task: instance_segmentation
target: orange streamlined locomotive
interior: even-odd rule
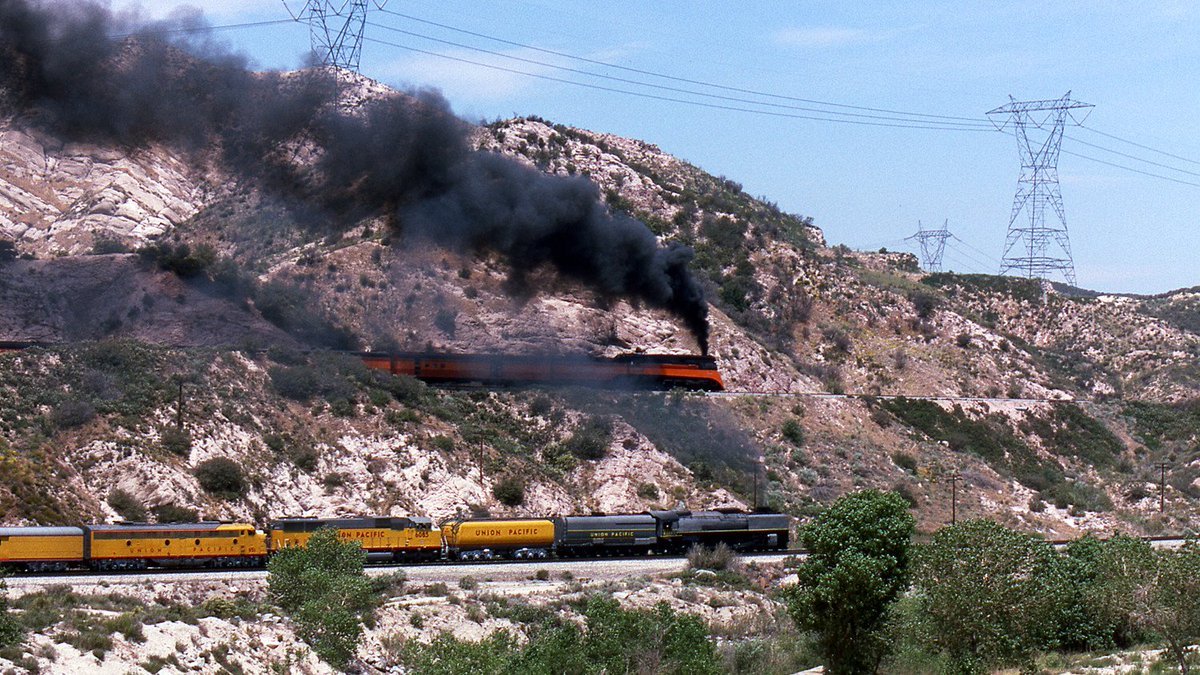
[[[624,354],[608,358],[580,356],[480,354],[406,353],[367,352],[358,354],[368,367],[387,371],[393,374],[410,376],[431,383],[452,383],[506,386],[539,384],[554,385],[578,385],[611,388],[665,389],[678,388],[717,391],[724,390],[724,385],[714,357],[708,356],[657,354]]]
[[[659,390],[676,388],[720,392],[725,387],[714,356],[629,353],[607,358],[582,355],[457,354],[429,352],[352,352],[370,368],[408,376],[433,384],[475,384],[487,386],[571,385],[597,387]],[[0,353],[21,351],[28,348],[53,346],[49,343],[0,341]]]

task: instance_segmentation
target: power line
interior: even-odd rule
[[[1073,141],[1099,150],[1144,163],[1174,171],[1200,177],[1200,172],[1195,172],[1175,167],[1114,150],[1069,136],[1066,137]]]
[[[995,258],[991,255],[975,247],[957,236],[952,234],[952,238],[962,244],[984,257],[986,259],[998,264],[999,260]]]
[[[866,126],[928,130],[981,131],[986,129],[934,121],[939,119],[975,122],[979,118],[903,111],[876,107],[852,105],[785,95],[703,81],[619,65],[517,42],[444,24],[382,8],[384,13],[470,35],[532,50],[625,71],[723,90],[782,100],[787,100],[824,106],[908,116],[913,120],[882,119],[898,123],[875,122],[840,118],[790,114],[685,100],[580,82],[474,61],[364,36],[364,40],[458,62],[550,81],[669,102],[777,117],[848,123]],[[253,22],[169,28],[143,28],[133,32],[109,36],[118,39],[150,34],[185,34],[291,24],[296,23],[291,18]],[[1063,149],[1063,153],[1119,169],[1192,187],[1200,187],[1198,183],[1146,171]],[[1080,126],[1086,130],[1138,148],[1190,163],[1200,165],[1199,161],[1164,151],[1086,126]],[[1152,161],[1072,138],[1075,141],[1103,151],[1177,172],[1200,176],[1196,173]],[[597,77],[619,79],[560,66],[527,60],[532,63]],[[454,43],[369,22],[375,26],[450,44]],[[744,104],[777,107],[787,107],[767,102],[733,99]],[[631,80],[619,80],[643,86],[656,87],[660,85]],[[711,94],[680,89],[679,91],[701,96],[716,97]],[[816,111],[830,115],[850,115],[834,111]],[[487,50],[463,45],[465,48],[496,54]],[[522,59],[509,55],[497,54],[506,58]]]
[[[1061,150],[1062,153],[1081,158],[1098,163],[1155,178],[1165,180],[1184,185],[1196,187],[1200,187],[1200,183],[1192,182],[1141,170],[1123,165],[1103,160],[1078,153],[1065,150]]]
[[[997,266],[979,259],[975,256],[951,243],[948,243],[948,249],[953,255],[953,257],[957,258],[961,261],[969,261],[973,270],[988,274],[992,274]]]
[[[912,120],[918,124],[906,124],[823,117],[812,115],[804,115],[748,108],[695,101],[570,80],[477,61],[413,47],[397,43],[364,36],[363,40],[453,61],[544,80],[604,91],[629,95],[650,99],[684,104],[713,109],[752,113],[774,117],[820,121],[881,127],[952,131],[973,131],[992,133],[992,129],[938,126],[927,126],[920,120]]]
[[[132,32],[108,36],[111,39],[122,39],[142,35],[170,34],[183,33],[200,33],[212,31],[237,29],[295,23],[292,19],[271,20],[217,25],[202,25],[185,27],[165,28],[142,28]]]
[[[1200,161],[1184,157],[1164,151],[1100,131],[1088,126],[1080,125],[1081,128],[1096,134],[1153,152],[1194,164],[1200,165]]]
[[[755,105],[822,114],[910,123],[917,122],[954,128],[992,130],[989,124],[970,124],[959,122],[938,122],[931,120],[912,120],[891,116],[833,111],[787,104],[764,102],[670,86],[650,83],[633,79],[601,74],[486,49],[368,21],[368,25],[386,30],[443,44],[533,65],[551,68],[568,72],[632,85],[749,105]]]
[[[629,67],[527,44],[424,19],[392,10],[382,9],[384,13],[457,32],[497,42],[605,67],[681,82],[752,95],[817,105],[907,116],[955,120],[982,123],[987,120],[977,118],[910,112],[865,106],[860,106],[778,94],[756,90],[725,85],[706,81],[675,76],[653,71]]]

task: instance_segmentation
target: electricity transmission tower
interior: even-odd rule
[[[922,267],[928,272],[941,272],[944,252],[946,241],[952,236],[948,229],[948,219],[939,230],[925,230],[918,220],[918,232],[906,238],[905,241],[917,240],[920,246]]]
[[[305,0],[298,11],[292,6],[299,4],[298,0],[284,0],[285,6],[295,21],[309,24],[312,51],[320,58],[323,65],[339,71],[357,72],[359,68],[364,29],[368,11],[368,0]],[[382,8],[387,0],[377,0],[376,5]]]
[[[999,131],[1011,131],[1016,136],[1021,155],[1022,169],[1013,203],[1000,270],[1001,275],[1014,270],[1029,278],[1045,278],[1053,272],[1060,272],[1071,285],[1077,284],[1058,178],[1057,165],[1065,126],[1068,118],[1075,124],[1081,124],[1083,120],[1074,118],[1074,110],[1089,109],[1095,106],[1070,99],[1070,91],[1059,99],[1031,101],[1017,101],[1010,96],[1010,102],[986,113],[991,116],[1006,116],[991,118]],[[1057,218],[1057,224],[1046,222],[1046,207],[1052,209]],[[1017,222],[1022,212],[1027,213],[1027,222]]]

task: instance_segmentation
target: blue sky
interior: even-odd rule
[[[385,9],[529,45],[649,71],[794,97],[899,111],[976,118],[1009,100],[1057,98],[1071,89],[1073,98],[1095,104],[1084,128],[1068,129],[1059,170],[1079,285],[1097,290],[1147,293],[1200,284],[1200,228],[1196,227],[1200,186],[1178,184],[1065,154],[1073,152],[1200,185],[1200,120],[1195,113],[1200,67],[1200,2],[1037,2],[652,2],[509,0],[463,2],[459,0],[390,0]],[[362,73],[398,87],[429,86],[442,90],[459,113],[472,120],[535,114],[557,122],[646,140],[715,174],[723,174],[790,211],[813,217],[831,242],[867,249],[910,247],[901,241],[922,223],[934,227],[946,220],[960,240],[947,252],[946,267],[960,272],[996,272],[1020,167],[1015,138],[995,132],[901,129],[767,116],[646,99],[502,72],[367,41],[362,58]],[[602,80],[388,31],[383,25],[523,58],[687,89],[696,86],[595,66],[471,36],[373,10],[367,37],[568,80],[742,107],[740,103],[695,97]],[[264,68],[295,68],[309,47],[306,27],[284,25],[222,32],[220,37]],[[208,0],[203,9],[213,24],[286,18],[282,0]],[[158,17],[189,3],[161,0],[143,5],[143,12]],[[1179,156],[1169,157],[1097,134],[1093,129]],[[1156,166],[1087,146],[1085,142],[1179,169]],[[724,89],[707,92],[749,99]]]

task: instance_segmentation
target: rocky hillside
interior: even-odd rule
[[[636,215],[661,241],[687,244],[710,303],[711,346],[733,395],[721,397],[558,390],[444,391],[368,373],[346,358],[306,350],[314,347],[570,353],[696,352],[699,344],[674,313],[603,293],[548,266],[517,270],[509,258],[483,248],[444,247],[408,235],[389,218],[368,213],[348,223],[324,222],[276,194],[212,168],[212,157],[153,144],[131,149],[57,141],[17,113],[0,123],[0,236],[14,242],[17,259],[0,262],[0,340],[39,340],[54,346],[0,356],[1,445],[8,468],[0,478],[0,518],[7,524],[186,514],[244,518],[365,512],[446,516],[456,512],[551,513],[750,503],[756,482],[771,505],[802,516],[850,489],[876,485],[906,494],[927,531],[946,521],[950,507],[945,474],[961,474],[959,511],[1057,535],[1087,529],[1156,532],[1183,529],[1200,496],[1198,297],[1194,289],[1152,298],[1081,294],[1030,281],[997,277],[923,274],[908,254],[859,252],[827,244],[817,226],[647,143],[521,117],[472,129],[470,143],[480,152],[506,155],[549,175],[589,177],[612,210]],[[1159,518],[1150,466],[1169,461],[1168,514]],[[393,94],[366,81],[349,105]],[[211,459],[232,460],[214,479]],[[298,140],[294,161],[309,160]],[[181,380],[185,412],[176,416]]]

